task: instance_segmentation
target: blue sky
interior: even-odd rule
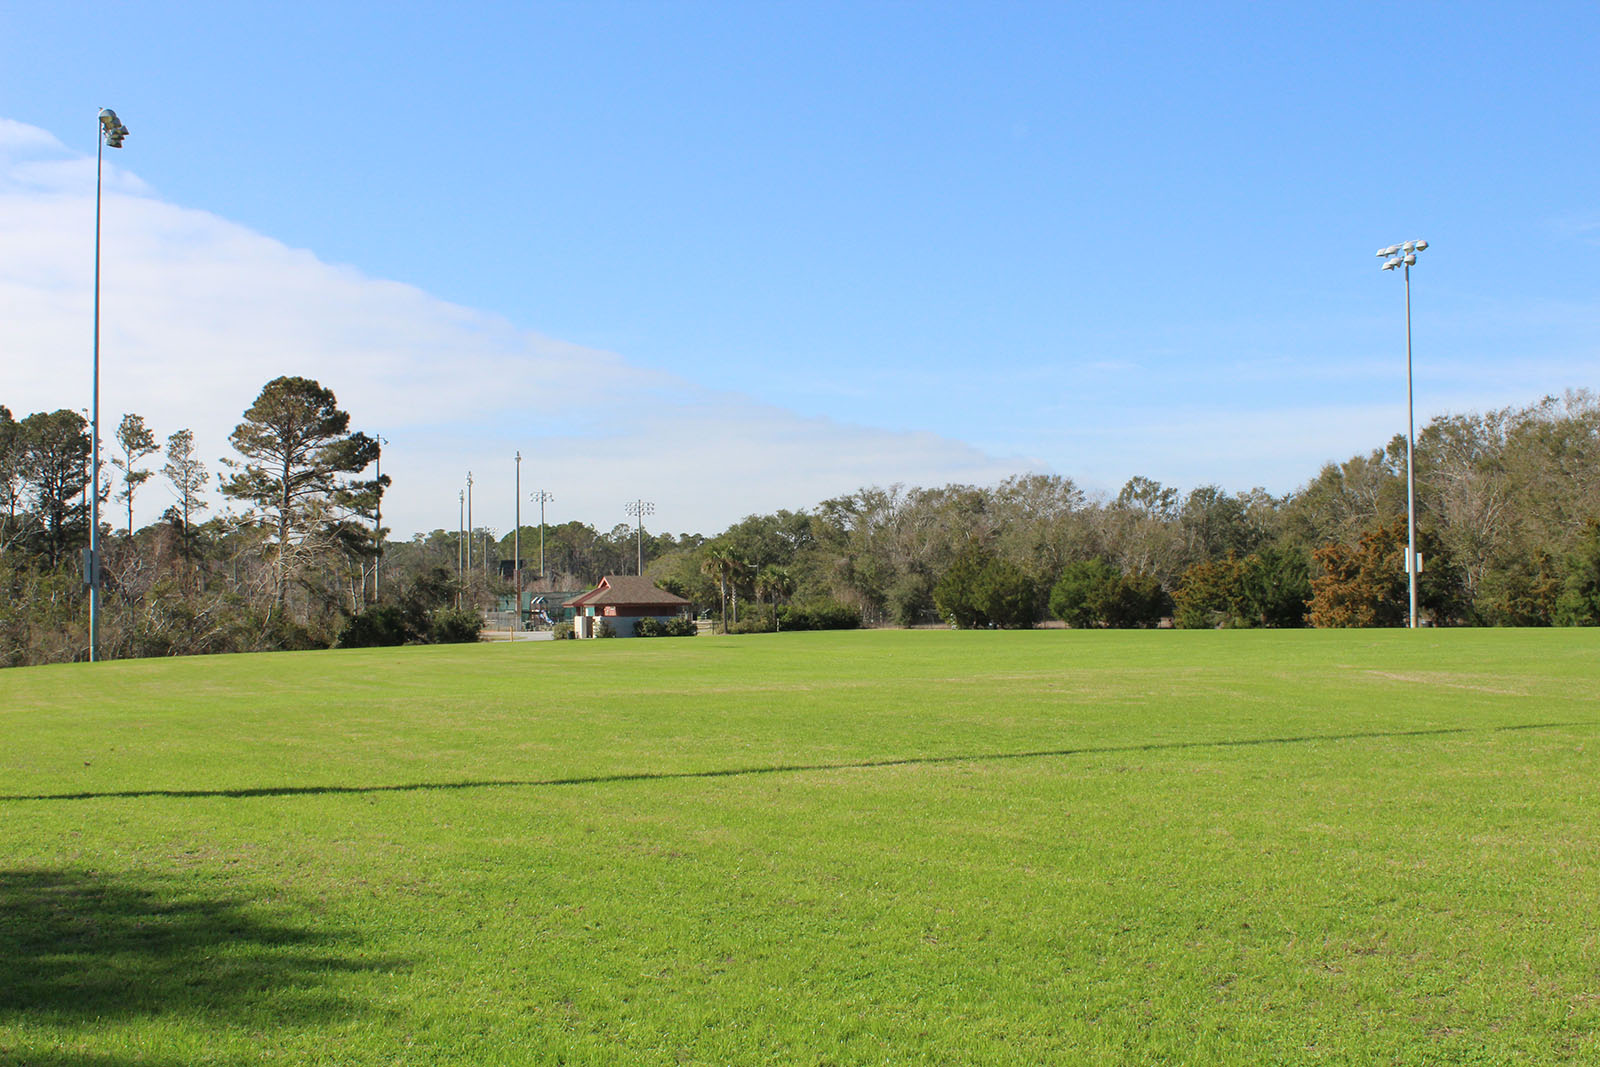
[[[520,448],[578,517],[608,526],[631,496],[656,497],[661,526],[709,532],[750,511],[803,506],[868,483],[994,480],[1008,471],[1048,469],[1110,492],[1129,476],[1282,492],[1404,428],[1403,293],[1372,252],[1420,236],[1432,243],[1414,275],[1418,416],[1518,403],[1600,380],[1600,149],[1595,146],[1600,10],[1593,5],[1174,6],[825,4],[348,5],[41,5],[0,3],[0,120],[11,121],[12,211],[83,193],[81,168],[57,185],[16,176],[93,155],[95,108],[114,106],[133,132],[115,164],[139,224],[106,262],[107,310],[159,393],[129,381],[103,404],[146,411],[158,426],[215,408],[212,452],[267,376],[310,372],[394,444],[396,529],[450,526],[460,474],[471,466],[487,500],[510,500],[510,452]],[[39,266],[92,237],[72,212],[6,257],[12,306],[29,308],[30,331],[0,322],[0,402],[28,411],[83,392],[81,326],[37,315]],[[184,312],[198,301],[248,303],[201,332]],[[115,303],[132,269],[166,288]]]

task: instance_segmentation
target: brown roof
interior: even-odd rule
[[[618,605],[657,606],[675,609],[688,605],[691,601],[661,589],[650,578],[639,576],[609,575],[603,577],[595,589],[565,601],[563,606]]]

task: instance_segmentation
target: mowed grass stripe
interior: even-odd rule
[[[1597,637],[1573,632],[1397,634],[866,634],[252,657],[0,674],[0,791],[12,796],[174,789],[203,795],[0,801],[0,1063],[927,1063],[1592,1062],[1599,1050]],[[607,777],[550,788],[395,788],[431,782],[541,781]],[[268,797],[204,793],[283,787]]]

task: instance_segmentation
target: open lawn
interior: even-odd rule
[[[0,671],[0,1063],[71,1067],[213,1064],[872,1063],[1600,1063],[1600,631],[880,632],[439,647],[107,663]]]

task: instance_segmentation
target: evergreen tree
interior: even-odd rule
[[[122,457],[112,456],[110,461],[123,474],[123,488],[115,497],[127,504],[127,534],[131,539],[133,532],[133,503],[136,492],[141,485],[152,477],[153,472],[136,467],[141,459],[160,450],[152,431],[146,426],[142,417],[136,414],[123,414],[114,438],[123,451]]]
[[[223,495],[248,503],[275,532],[275,599],[280,611],[285,607],[289,581],[301,560],[300,548],[323,549],[349,531],[343,522],[350,513],[370,515],[383,488],[377,481],[357,481],[349,477],[367,469],[379,454],[377,442],[363,433],[349,431],[349,414],[339,409],[334,393],[312,380],[300,377],[280,377],[268,383],[229,438],[245,462],[223,460],[235,472],[222,483]]]

